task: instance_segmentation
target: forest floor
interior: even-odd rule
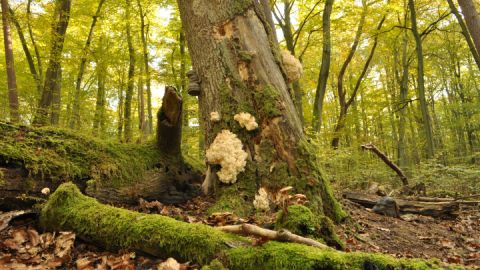
[[[337,227],[337,232],[346,244],[346,251],[380,252],[397,257],[437,258],[441,261],[466,265],[470,269],[480,269],[480,213],[477,209],[473,211],[464,210],[456,220],[442,220],[416,215],[406,215],[399,219],[376,214],[363,207],[347,201],[341,201],[351,217],[350,221]],[[109,252],[76,238],[75,234],[67,232],[53,234],[49,233],[40,234],[36,226],[36,219],[30,215],[21,215],[15,219],[4,213],[0,215],[0,270],[21,269],[142,269],[179,270],[199,269],[199,266],[179,263],[172,259],[164,260],[129,251]],[[218,213],[207,216],[205,210],[213,203],[211,198],[197,198],[180,206],[167,206],[157,202],[140,201],[138,206],[132,209],[142,212],[166,215],[186,222],[206,224],[216,226],[243,223],[272,224],[275,219],[274,215],[260,222],[253,216],[247,219],[241,219],[230,213]]]

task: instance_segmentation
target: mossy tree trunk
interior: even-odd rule
[[[202,124],[204,128],[206,149],[210,145],[221,130],[227,129],[237,134],[249,156],[245,172],[239,174],[237,183],[228,186],[219,183],[215,191],[221,207],[231,208],[251,206],[256,191],[262,186],[273,192],[283,187],[291,185],[295,188],[295,192],[305,193],[311,201],[311,208],[336,220],[340,220],[344,214],[329,188],[329,184],[323,177],[317,166],[313,149],[304,137],[301,120],[296,110],[272,30],[260,4],[256,1],[248,0],[224,0],[220,1],[198,0],[178,0],[182,20],[185,30],[194,69],[201,80],[202,91],[199,97]],[[232,117],[239,112],[247,112],[256,117],[259,128],[253,131],[242,129]],[[210,122],[210,112],[219,112],[222,117],[221,122]]]

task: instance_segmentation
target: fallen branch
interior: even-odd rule
[[[407,177],[401,169],[395,164],[382,152],[374,145],[371,143],[361,145],[362,149],[371,151],[377,155],[380,159],[393,170],[395,171],[400,178],[404,186],[408,186],[408,179]]]
[[[94,199],[83,195],[73,183],[67,183],[60,186],[50,197],[41,212],[40,223],[44,229],[59,231],[73,231],[80,238],[108,249],[127,249],[139,251],[161,257],[173,257],[179,260],[192,262],[204,265],[215,259],[219,260],[229,269],[233,270],[240,269],[244,270],[263,269],[339,269],[356,270],[364,269],[365,264],[378,269],[444,269],[440,262],[415,259],[396,259],[388,255],[359,253],[355,252],[349,253],[340,252],[332,249],[321,249],[295,243],[282,243],[275,241],[271,241],[259,246],[252,246],[251,239],[224,232],[202,224],[190,224],[159,215],[144,214],[101,204]]]
[[[240,225],[234,225],[219,227],[216,228],[225,232],[246,235],[251,235],[261,237],[269,240],[273,240],[283,242],[290,242],[302,244],[319,248],[329,248],[328,246],[312,239],[304,237],[294,234],[287,230],[283,230],[277,231],[266,229],[255,225],[249,224],[242,224]]]

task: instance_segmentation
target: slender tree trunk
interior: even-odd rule
[[[39,105],[37,109],[36,115],[34,120],[34,124],[39,125],[43,125],[47,124],[48,118],[48,114],[52,104],[54,89],[59,82],[57,77],[59,73],[65,36],[69,21],[70,15],[71,0],[56,0],[55,22],[53,26],[51,48],[50,53],[50,57],[45,79],[44,87],[42,93]]]
[[[424,72],[424,63],[422,41],[421,37],[418,31],[417,26],[416,12],[415,7],[414,0],[409,0],[410,16],[412,27],[412,31],[415,41],[416,45],[417,63],[417,73],[418,93],[420,102],[420,106],[422,117],[423,125],[426,141],[427,158],[433,158],[435,153],[433,134],[430,115],[429,116],[428,105],[426,99],[425,91]]]
[[[7,74],[8,92],[10,112],[10,122],[20,122],[19,105],[17,87],[15,70],[14,61],[13,50],[13,46],[9,21],[9,15],[8,0],[1,0],[2,14],[4,41]]]
[[[326,88],[330,70],[331,54],[331,32],[330,28],[331,24],[330,19],[333,7],[334,0],[326,0],[324,8],[322,21],[323,33],[323,46],[322,59],[318,81],[316,91],[313,112],[313,121],[312,125],[315,131],[320,132],[322,123],[323,104],[326,91]]]
[[[408,97],[408,92],[409,68],[407,56],[408,44],[408,38],[406,30],[403,37],[401,66],[402,68],[402,75],[399,79],[400,89],[400,94],[399,101],[400,105],[399,110],[399,130],[398,153],[398,163],[401,168],[405,168],[408,164],[406,152],[405,133],[405,125],[407,120],[406,113],[408,105],[407,101]]]
[[[129,61],[128,78],[126,94],[125,98],[124,117],[124,138],[125,142],[130,142],[133,136],[132,131],[132,127],[131,110],[133,94],[134,85],[135,69],[135,52],[132,39],[130,19],[130,1],[126,0],[126,27],[127,37],[129,56]]]
[[[118,114],[117,133],[118,139],[120,142],[123,141],[124,119],[124,101],[125,97],[123,88],[124,86],[122,82],[118,90],[119,101],[118,106]]]
[[[56,78],[57,82],[54,86],[52,97],[52,99],[51,120],[50,121],[51,125],[57,126],[59,124],[61,108],[61,98],[62,78],[62,69],[60,64],[59,70],[58,68]]]
[[[28,0],[27,3],[27,26],[29,34],[29,36],[33,46],[37,62],[38,74],[39,74],[40,82],[41,86],[43,83],[42,79],[43,75],[43,72],[42,61],[39,49],[34,37],[33,31],[31,23],[31,6],[32,0]]]
[[[138,98],[139,118],[139,129],[142,135],[141,134],[142,141],[146,130],[145,129],[146,122],[145,121],[145,109],[144,88],[144,83],[143,79],[144,71],[144,66],[140,64],[140,68],[139,72],[137,90],[138,88]]]
[[[149,135],[153,132],[153,118],[152,105],[151,82],[151,78],[149,62],[148,43],[148,27],[145,22],[146,15],[144,11],[140,1],[137,0],[137,4],[139,8],[140,13],[141,25],[141,35],[143,55],[143,60],[145,76],[146,91],[147,97],[147,108],[148,120],[146,129]]]
[[[480,56],[476,48],[475,49],[475,44],[473,43],[472,38],[468,30],[468,28],[459,12],[454,3],[453,0],[447,0],[447,1],[452,12],[456,18],[461,28],[463,36],[465,37],[468,46],[477,65],[480,70]]]
[[[470,0],[458,0],[458,2],[460,6],[465,19],[465,21],[476,48],[477,54],[480,54],[480,16],[477,11],[476,8],[474,1]]]
[[[41,94],[42,90],[42,84],[41,79],[36,69],[34,61],[29,48],[21,26],[15,16],[14,11],[10,8],[9,10],[10,18],[17,30],[18,35],[21,42],[22,48],[24,52],[27,62],[28,63],[30,72],[36,84],[38,93]]]
[[[104,133],[105,123],[105,114],[106,98],[105,83],[107,75],[107,71],[102,59],[97,62],[97,92],[95,112],[93,124],[93,135],[100,135]]]
[[[72,120],[70,124],[70,128],[80,128],[80,117],[81,95],[81,86],[86,67],[89,50],[93,37],[94,29],[100,15],[102,6],[106,0],[100,0],[100,1],[95,14],[93,17],[88,36],[85,45],[83,49],[78,73],[75,86],[75,91],[73,109],[73,116]]]
[[[256,191],[260,187],[264,187],[274,192],[288,185],[294,186],[296,192],[304,192],[308,197],[314,210],[336,220],[342,219],[344,215],[316,164],[314,151],[304,137],[301,121],[289,92],[286,78],[274,55],[279,55],[279,50],[269,30],[268,22],[261,20],[263,9],[256,1],[241,1],[233,0],[219,1],[203,0],[195,1],[196,5],[192,5],[190,0],[177,0],[187,39],[193,66],[201,81],[201,93],[199,98],[201,117],[204,121],[205,145],[209,148],[216,137],[223,130],[231,130],[239,135],[248,155],[245,171],[236,175],[237,181],[234,185],[218,184],[215,193],[219,201],[217,207],[224,211],[230,205],[239,205],[246,209],[252,208]],[[249,132],[240,128],[233,115],[245,111],[252,113],[259,126],[257,131]],[[210,121],[210,112],[220,112],[222,119],[219,123]],[[254,56],[248,60],[243,57],[242,51],[251,52]],[[233,200],[237,203],[223,204]]]

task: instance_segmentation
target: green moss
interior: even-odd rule
[[[282,243],[271,241],[259,246],[252,246],[250,241],[246,238],[228,234],[202,224],[190,224],[178,221],[164,216],[144,214],[101,204],[94,199],[82,195],[77,187],[70,182],[62,185],[52,194],[42,210],[40,216],[40,223],[43,228],[60,231],[65,230],[74,231],[81,239],[86,239],[109,249],[127,249],[140,250],[159,257],[173,257],[183,261],[190,261],[203,265],[213,262],[205,269],[225,269],[211,267],[218,267],[222,264],[229,269],[233,270],[266,269],[278,270],[287,269],[340,269],[344,270],[355,269],[361,270],[365,269],[365,265],[374,265],[380,269],[416,270],[437,269],[463,269],[452,265],[445,266],[436,261],[397,259],[387,255],[339,252],[332,249],[321,249],[293,243]]]
[[[100,183],[107,180],[112,184],[117,186],[134,182],[142,178],[146,170],[152,168],[162,160],[153,143],[141,145],[120,144],[98,140],[72,131],[49,127],[45,128],[31,128],[23,126],[16,126],[0,122],[0,162],[15,167],[23,167],[28,171],[31,178],[40,178],[49,180],[56,184],[70,179],[79,182],[86,181],[92,179]]]
[[[296,161],[296,166],[303,177],[302,181],[297,182],[305,185],[298,190],[307,190],[306,196],[310,199],[311,203],[309,206],[315,212],[319,212],[330,218],[335,222],[340,222],[348,216],[336,199],[333,193],[330,182],[325,177],[325,175],[319,167],[319,162],[317,161],[316,150],[312,144],[303,139],[299,142],[297,151],[302,158],[298,158]]]
[[[163,257],[172,256],[183,261],[192,261],[204,264],[210,262],[223,249],[227,247],[226,241],[238,241],[237,237],[228,235],[201,224],[190,224],[178,221],[171,218],[158,215],[149,215],[100,204],[94,199],[82,195],[77,187],[72,182],[61,185],[51,196],[41,212],[40,222],[43,228],[51,230],[74,230],[80,237],[101,245],[108,249],[139,249],[144,246],[155,255]]]
[[[203,266],[201,269],[204,270],[229,270],[217,259],[215,259],[208,265]]]
[[[336,248],[342,250],[344,249],[344,245],[335,232],[333,222],[328,217],[315,215],[309,208],[301,205],[293,205],[288,207],[288,211],[286,214],[283,210],[279,212],[275,226],[276,230],[282,229],[286,229],[296,234],[311,238],[320,239],[328,245]]]
[[[323,270],[358,270],[369,269],[392,270],[426,270],[445,269],[441,263],[437,261],[395,259],[389,256],[377,254],[355,253],[344,253],[332,250],[323,250],[303,245],[291,243],[280,243],[271,241],[259,247],[240,248],[229,250],[227,254],[228,262],[226,265],[231,269],[254,270],[259,269],[270,270],[304,270],[308,269]],[[460,267],[450,266],[448,269],[463,269]],[[366,268],[373,265],[378,268]]]
[[[262,89],[255,90],[254,96],[255,100],[263,102],[258,106],[259,111],[263,114],[265,118],[269,119],[283,114],[279,108],[279,98],[278,94],[271,85],[268,85]]]

